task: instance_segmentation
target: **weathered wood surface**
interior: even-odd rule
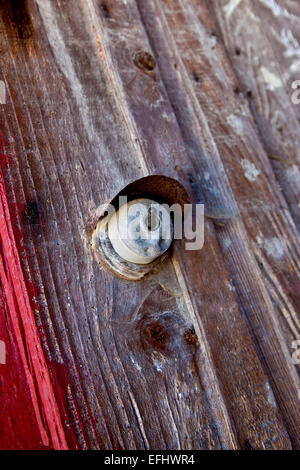
[[[290,104],[290,81],[299,77],[281,46],[270,38],[288,27],[299,41],[300,4],[293,0],[282,2],[284,10],[276,17],[275,1],[131,0],[73,0],[10,1],[1,2],[1,79],[5,81],[8,101],[1,108],[1,177],[0,181],[1,293],[0,339],[6,342],[7,363],[1,367],[0,448],[199,449],[300,448],[299,368],[292,363],[292,342],[300,337],[299,302],[299,240],[296,226],[299,220],[299,122],[299,107]],[[205,246],[200,252],[186,252],[183,243],[176,241],[172,255],[159,271],[138,284],[118,279],[98,265],[90,247],[89,228],[100,204],[111,199],[128,183],[151,174],[163,174],[181,180],[195,201],[206,202]],[[283,85],[271,91],[259,74],[263,67],[281,79]],[[148,51],[157,62],[146,63],[136,51]]]

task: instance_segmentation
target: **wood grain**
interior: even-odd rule
[[[231,10],[230,6],[233,2],[223,0],[209,2],[210,7],[214,14],[230,59],[239,82],[239,93],[247,97],[264,146],[298,229],[300,221],[299,201],[300,197],[299,188],[300,165],[299,114],[299,107],[292,102],[292,84],[294,80],[299,79],[300,66],[299,59],[299,36],[296,32],[300,19],[300,6],[298,1],[274,2],[263,0],[247,1],[239,2],[236,8]]]
[[[141,449],[278,449],[299,448],[299,377],[291,362],[290,341],[298,335],[298,306],[299,251],[291,201],[280,191],[247,100],[233,91],[239,85],[222,43],[212,32],[215,25],[205,2],[168,1],[142,2],[114,0],[100,1],[29,0],[25,2],[8,1],[0,7],[1,55],[1,78],[6,82],[7,104],[1,106],[1,200],[4,216],[0,224],[2,304],[6,320],[0,319],[0,338],[8,342],[8,364],[0,366],[4,407],[1,420],[0,448]],[[206,203],[205,246],[200,252],[184,251],[184,242],[176,241],[170,257],[156,273],[137,283],[118,279],[99,265],[90,245],[89,230],[101,204],[109,201],[130,182],[155,173],[175,178],[185,186],[193,201]],[[16,423],[8,388],[14,387],[15,402],[24,404],[22,411],[23,431]],[[258,172],[255,182],[246,177],[250,163]]]
[[[299,275],[298,236],[283,198],[278,188],[268,159],[264,152],[247,103],[236,97],[234,75],[222,47],[217,41],[209,14],[204,2],[192,2],[180,2],[180,9],[177,2],[161,2],[163,9],[140,2],[142,14],[149,34],[153,39],[153,46],[158,57],[169,57],[168,61],[162,60],[160,64],[167,89],[187,145],[200,160],[198,173],[199,185],[206,198],[211,201],[211,192],[217,188],[221,181],[228,185],[227,175],[240,210],[240,215],[250,236],[250,241],[239,220],[228,222],[224,228],[219,227],[217,233],[226,259],[246,316],[263,356],[267,361],[268,374],[278,389],[279,383],[283,395],[277,398],[286,414],[286,402],[294,403],[289,411],[299,410],[297,396],[298,380],[294,371],[285,365],[291,362],[291,343],[299,334],[296,326],[299,307],[299,298],[290,296],[290,314],[286,315],[285,302],[274,298],[274,308],[270,309],[270,276],[282,292],[290,292],[291,280],[296,286]],[[263,272],[266,276],[265,288],[259,280],[263,277],[254,258],[260,250],[264,266],[268,266]],[[282,318],[284,325],[288,319],[293,332],[287,332],[285,340],[278,326]],[[291,388],[285,386],[285,381],[275,375],[284,369],[290,377]],[[224,167],[217,172],[207,171],[212,160]],[[283,242],[284,249],[282,253],[271,249],[267,243],[274,244]],[[251,165],[259,171],[255,177],[247,171]],[[273,352],[281,349],[282,356],[275,357]],[[228,198],[222,201],[225,208],[229,206]],[[270,349],[270,340],[277,343]],[[285,393],[294,390],[288,399]],[[169,63],[177,65],[170,69]],[[248,166],[242,166],[246,160]]]

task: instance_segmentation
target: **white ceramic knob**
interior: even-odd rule
[[[166,207],[150,199],[136,199],[122,206],[111,218],[108,223],[108,235],[114,249],[121,258],[129,262],[137,264],[149,264],[164,253],[171,245],[173,238],[173,223],[169,212]]]

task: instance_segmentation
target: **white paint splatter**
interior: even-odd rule
[[[262,76],[263,81],[267,84],[267,88],[272,91],[283,87],[283,83],[280,77],[275,74],[267,69],[266,67],[262,66],[260,69]]]
[[[286,173],[288,179],[290,183],[296,187],[299,187],[300,189],[300,171],[297,165],[293,165],[287,168]]]
[[[210,173],[206,171],[204,173],[204,179],[207,181],[209,181],[210,177]]]
[[[4,81],[0,80],[0,104],[6,104],[6,90]]]
[[[168,113],[164,111],[163,110],[162,117],[169,122],[174,122],[176,121],[175,117],[172,113]]]
[[[239,116],[238,116],[234,114],[230,114],[226,119],[229,125],[235,130],[238,135],[242,136],[244,133],[244,126],[242,121]]]
[[[281,39],[281,43],[285,46],[286,50],[285,49],[284,55],[287,57],[291,57],[295,56],[300,57],[300,46],[298,41],[291,30],[287,29],[282,29],[280,39]]]
[[[226,237],[223,242],[223,247],[224,245],[225,249],[227,249],[231,246],[232,242],[229,237]]]
[[[276,0],[260,0],[260,2],[270,9],[274,15],[274,16],[279,17],[283,17],[292,20],[298,20],[297,16],[289,12],[286,8],[282,7],[278,4]]]
[[[233,282],[231,278],[229,282],[228,281],[228,285],[229,289],[233,292],[236,292],[236,288],[235,287],[233,284]]]
[[[208,37],[208,39],[210,43],[210,47],[213,49],[217,44],[217,37],[215,36],[210,36],[212,37]]]
[[[263,246],[263,242],[262,238],[258,235],[256,237],[257,244],[261,247]]]
[[[268,401],[271,405],[275,407],[277,406],[276,403],[273,391],[268,382],[265,384],[266,388]]]
[[[256,23],[260,23],[260,18],[255,15],[251,9],[251,6],[250,8],[248,7],[247,6],[247,10],[246,10],[248,15],[251,19],[252,20],[256,22]]]
[[[141,366],[137,363],[133,357],[134,356],[130,356],[130,359],[133,364],[138,371],[141,371],[142,370]]]
[[[153,351],[151,355],[152,361],[154,366],[158,372],[161,372],[163,370],[163,366],[165,361],[165,358],[162,354],[157,351]]]
[[[284,54],[286,58],[292,59],[292,62],[287,71],[284,72],[284,76],[285,80],[288,80],[289,76],[294,73],[300,71],[300,46],[299,42],[290,29],[282,29],[279,37],[278,32],[272,27],[273,34],[276,39],[280,42],[285,49]]]
[[[152,358],[154,365],[157,371],[160,372],[162,371],[162,365],[156,358]]]
[[[247,179],[251,182],[252,182],[256,181],[257,177],[261,172],[255,166],[255,165],[248,160],[247,159],[243,159],[241,162],[241,165],[244,171],[244,174]]]
[[[260,237],[258,235],[256,238],[258,244],[260,248],[262,248],[266,251],[267,255],[272,257],[276,259],[280,259],[285,255],[286,251],[286,242],[287,241],[282,238],[276,237],[269,238],[264,240]]]
[[[224,10],[226,17],[227,21],[229,19],[235,10],[241,2],[243,0],[230,0],[228,4],[224,6]]]

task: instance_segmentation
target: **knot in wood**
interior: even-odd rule
[[[135,53],[133,61],[135,65],[140,69],[144,71],[151,71],[155,69],[156,63],[154,57],[149,53],[145,51],[139,50]]]

